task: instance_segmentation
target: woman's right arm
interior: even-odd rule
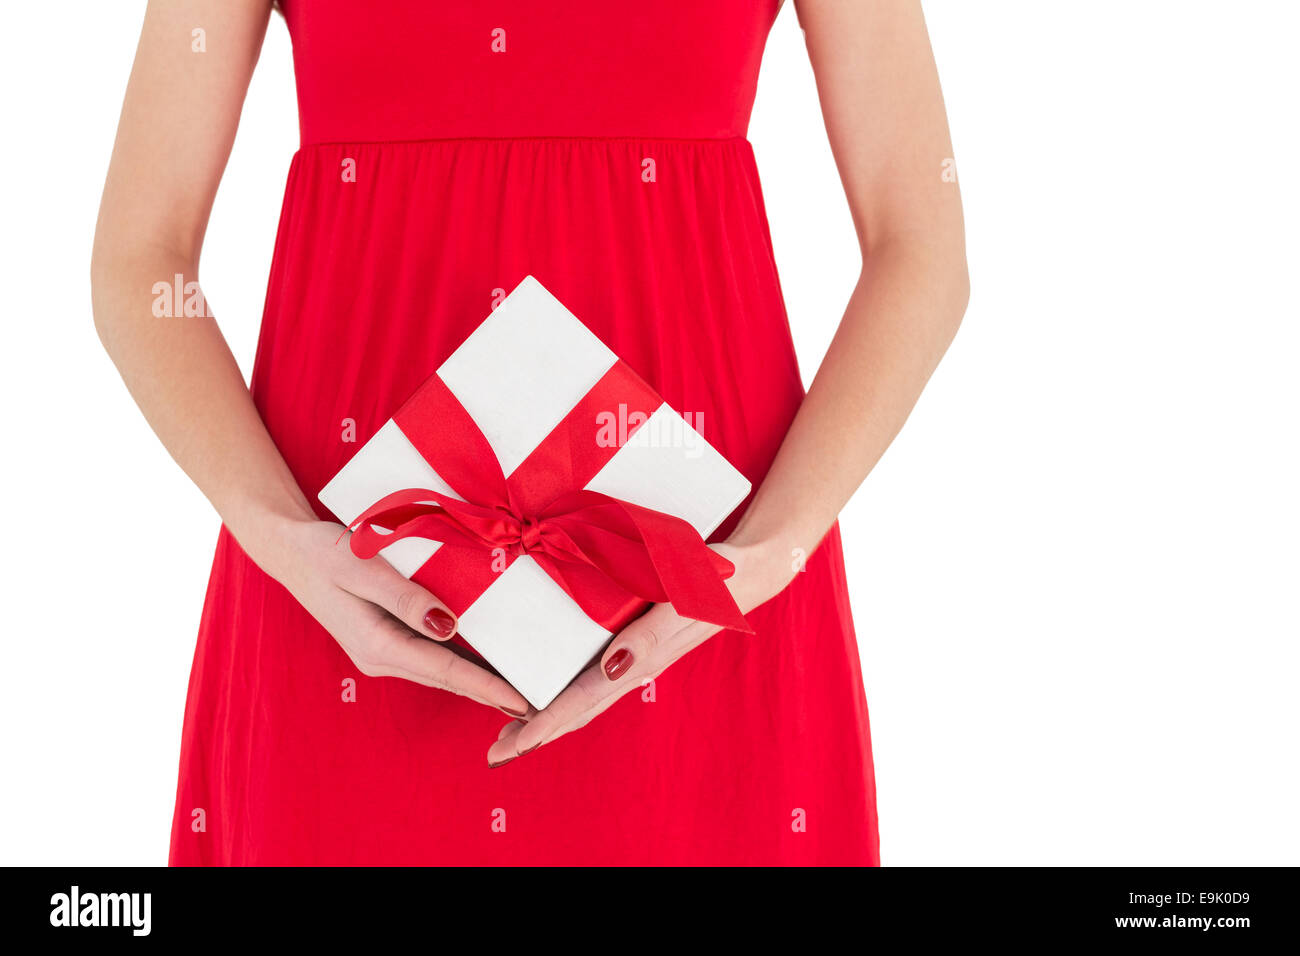
[[[172,456],[210,500],[239,544],[262,569],[281,582],[337,640],[363,674],[400,677],[453,691],[512,713],[526,713],[528,704],[507,682],[440,643],[454,633],[455,619],[439,600],[380,561],[357,559],[338,538],[342,527],[317,519],[262,422],[236,362],[212,317],[154,317],[155,282],[196,281],[201,245],[215,194],[233,143],[241,108],[267,27],[272,0],[150,0],[127,92],[99,214],[92,264],[93,309],[97,332],[135,401]],[[194,29],[204,29],[206,52],[191,51]]]

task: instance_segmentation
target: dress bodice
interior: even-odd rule
[[[645,137],[712,139],[746,135],[762,52],[781,0],[564,0],[381,0],[283,0],[293,43],[303,144],[493,137]]]

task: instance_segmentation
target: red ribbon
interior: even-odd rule
[[[628,436],[661,404],[657,395],[620,360],[507,478],[494,452],[471,416],[438,375],[433,375],[393,418],[400,429],[458,497],[426,489],[407,489],[385,496],[352,522],[351,550],[366,559],[396,541],[413,536],[443,543],[415,576],[460,615],[519,556],[528,554],[594,621],[610,632],[618,631],[649,602],[670,602],[681,616],[753,634],[723,580],[735,573],[731,561],[709,548],[695,528],[680,518],[584,488],[618,449],[619,442],[597,443],[597,411],[627,408]]]

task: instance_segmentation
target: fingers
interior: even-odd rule
[[[657,676],[675,660],[720,630],[715,626],[681,617],[667,604],[656,606],[617,635],[598,663],[587,669],[545,708],[521,723],[506,725],[488,752],[489,766],[497,767],[584,726],[648,677]]]
[[[446,641],[456,633],[458,623],[455,615],[439,599],[419,585],[406,579],[392,567],[381,561],[367,561],[360,566],[358,575],[344,584],[350,592],[383,608],[415,632],[434,640]]]
[[[303,594],[299,599],[330,633],[364,676],[395,677],[456,693],[522,719],[536,713],[518,691],[481,661],[454,644],[438,644],[433,641],[446,641],[456,633],[457,619],[450,609],[427,590],[405,578],[383,560],[360,560],[339,546],[347,534],[335,535],[338,526],[319,524],[333,535],[328,543],[332,546],[322,555],[331,586]]]
[[[550,705],[533,717],[517,736],[518,754],[526,753],[571,731],[583,726],[610,706],[634,685],[630,682],[614,688],[597,668],[589,668],[564,690]]]
[[[519,733],[525,725],[522,721],[515,721],[502,728],[497,740],[489,750],[487,757],[489,769],[493,769],[503,766],[522,754],[517,741]]]
[[[530,707],[526,699],[506,681],[446,647],[431,643],[405,631],[397,622],[391,620],[378,626],[390,629],[383,642],[378,666],[372,669],[373,676],[394,676],[432,687],[447,690],[497,708],[513,716],[522,717],[529,713]]]
[[[535,749],[583,726],[610,706],[635,685],[630,664],[612,682],[599,662],[583,672],[543,710],[536,713],[526,723],[512,732],[509,727],[487,753],[489,765],[495,767]],[[622,632],[616,642],[646,666],[655,666],[649,651],[650,643],[641,639],[636,632],[646,628],[662,627],[669,622],[662,615],[647,621],[654,614],[653,610]]]
[[[690,621],[676,614],[669,604],[659,604],[621,631],[604,651],[600,664],[601,671],[609,682],[619,682],[639,663],[649,660],[655,651],[677,635]]]
[[[516,720],[505,725],[499,733],[497,739],[500,746],[492,748],[499,752],[500,756],[494,760],[491,751],[489,755],[489,768],[495,768],[503,765],[514,759],[517,755],[515,748],[512,741],[522,727],[526,726],[526,721]]]

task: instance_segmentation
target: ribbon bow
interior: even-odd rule
[[[589,417],[584,441],[582,402],[507,479],[487,439],[450,389],[435,374],[394,418],[401,429],[456,495],[412,487],[384,496],[352,522],[351,551],[366,559],[395,542],[410,536],[442,542],[432,561],[447,552],[459,562],[461,596],[480,594],[507,565],[525,554],[535,561],[589,617],[611,632],[620,629],[644,602],[670,602],[681,616],[753,634],[725,584],[735,565],[708,546],[693,526],[680,518],[582,487],[598,463],[587,448],[596,444]],[[627,386],[626,372],[619,370],[617,384]]]

